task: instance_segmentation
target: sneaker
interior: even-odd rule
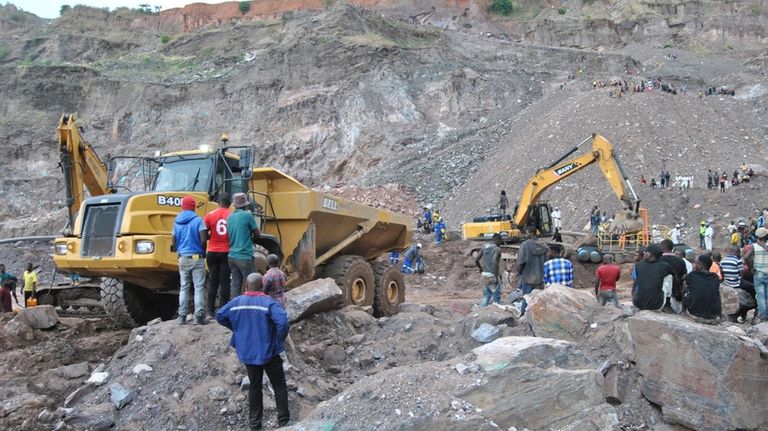
[[[177,320],[177,323],[180,325],[185,325],[186,323],[186,316],[179,316]]]
[[[194,325],[203,325],[207,324],[207,320],[205,318],[201,317],[195,317]]]

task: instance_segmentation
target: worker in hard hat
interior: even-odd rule
[[[440,217],[434,227],[435,237],[435,243],[440,245],[444,241],[447,233],[445,223],[442,217]]]
[[[676,224],[674,228],[669,232],[669,238],[673,243],[674,244],[680,244],[681,242],[681,236],[680,225]]]
[[[705,246],[705,242],[704,240],[706,228],[706,222],[701,220],[700,224],[699,233],[700,243],[699,248],[704,248]]]
[[[417,243],[409,248],[405,253],[403,257],[403,264],[401,268],[401,272],[408,274],[412,274],[415,272],[416,264],[420,258],[419,255],[422,245],[421,243]]]

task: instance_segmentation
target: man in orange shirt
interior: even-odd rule
[[[215,316],[216,297],[220,294],[220,306],[226,305],[230,298],[230,270],[228,262],[229,242],[227,231],[227,218],[230,214],[231,197],[225,192],[221,192],[218,200],[219,208],[205,215],[204,222],[208,232],[207,251],[206,261],[209,272],[209,282],[207,298],[207,312],[209,317]]]

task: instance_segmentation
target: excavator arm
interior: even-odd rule
[[[83,140],[76,122],[75,114],[68,115],[64,114],[61,118],[57,131],[60,155],[60,165],[65,174],[66,202],[69,212],[69,227],[73,225],[75,216],[79,210],[85,198],[84,186],[92,197],[111,193],[115,191],[107,186],[108,170],[104,163],[99,159],[92,146]]]
[[[628,220],[636,219],[638,214],[640,201],[614,152],[611,143],[599,134],[594,134],[589,138],[583,141],[559,159],[545,168],[541,169],[529,180],[522,193],[518,207],[514,217],[514,223],[518,226],[525,226],[531,210],[536,204],[541,194],[553,185],[591,165],[597,163],[610,186],[623,205],[624,213],[616,217],[621,219],[622,226],[617,225],[617,229],[626,232],[632,231],[637,227]],[[592,151],[569,160],[563,161],[577,151],[583,145],[592,140]]]

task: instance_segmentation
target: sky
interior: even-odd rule
[[[137,8],[139,4],[148,4],[152,6],[161,6],[162,10],[178,7],[197,2],[201,2],[213,4],[223,2],[220,0],[10,0],[12,1],[2,0],[2,4],[12,3],[18,8],[36,15],[40,17],[50,19],[59,17],[59,13],[61,6],[67,4],[71,6],[80,5],[85,5],[99,8],[108,7],[112,10],[119,7]]]

